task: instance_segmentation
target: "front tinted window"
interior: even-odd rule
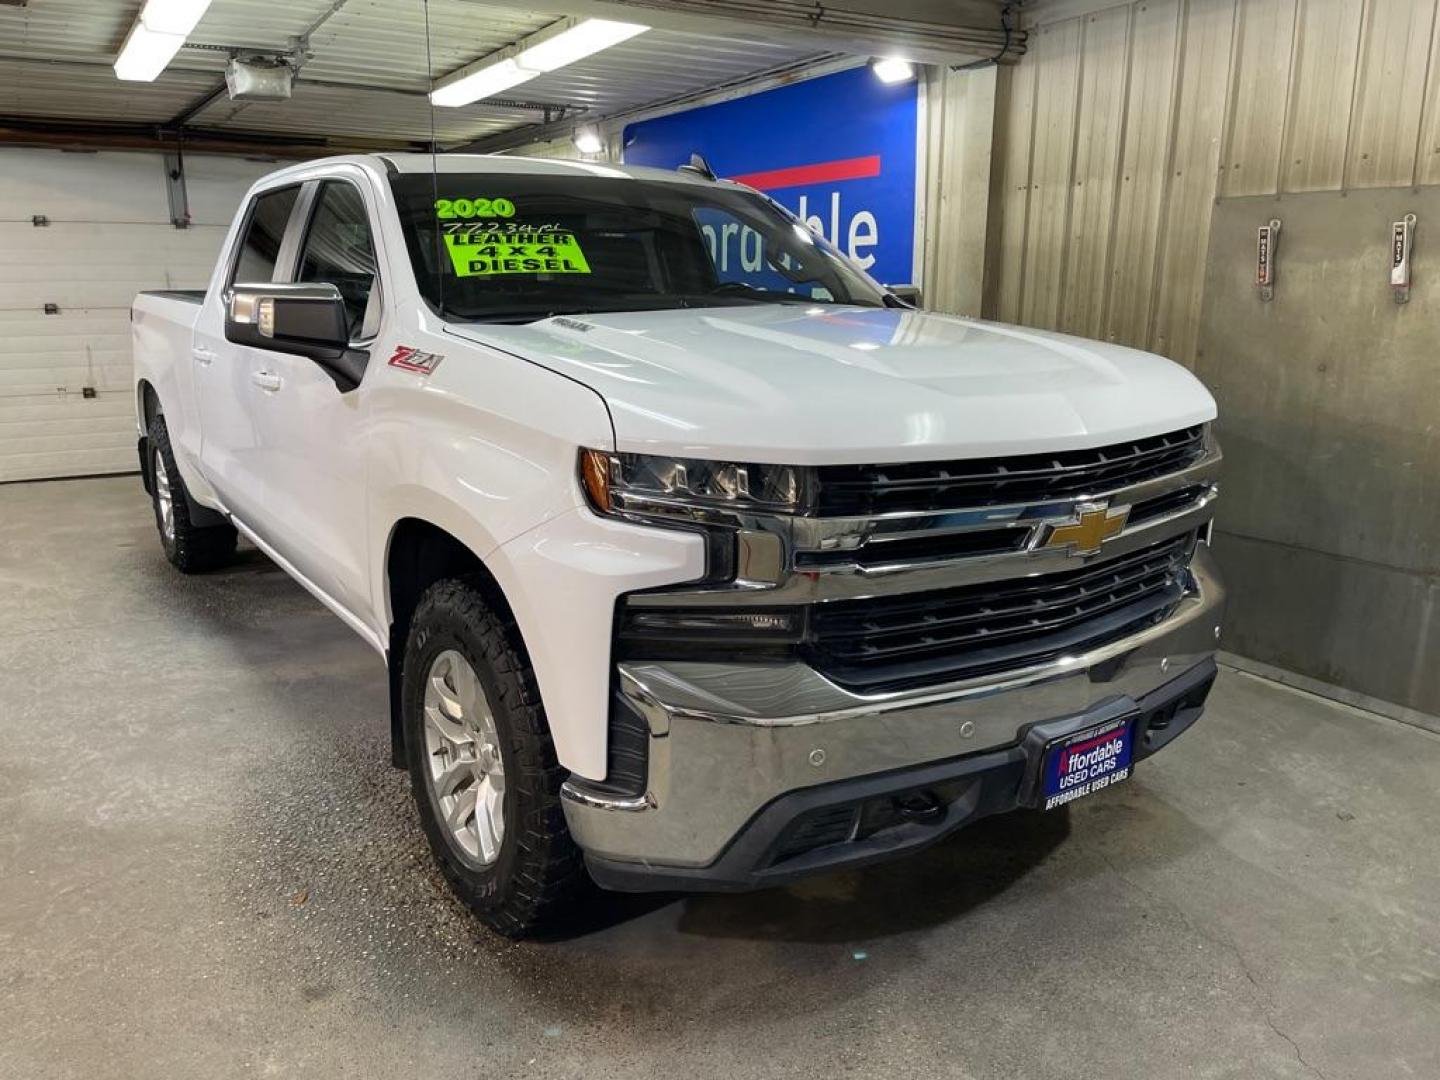
[[[246,229],[234,275],[232,280],[239,283],[266,283],[274,280],[280,248],[289,219],[300,190],[297,185],[260,195],[255,201]]]
[[[322,184],[316,199],[296,278],[297,282],[323,282],[336,284],[344,300],[353,338],[359,333],[375,281],[376,263],[371,237],[369,216],[360,193],[352,184],[338,181],[327,181]]]
[[[722,183],[702,184],[617,177],[470,173],[401,175],[391,178],[408,249],[421,288],[430,304],[453,318],[469,320],[525,321],[566,313],[649,310],[763,303],[831,303],[883,306],[884,292],[835,250],[763,197]]]

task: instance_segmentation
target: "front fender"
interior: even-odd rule
[[[561,764],[580,776],[598,780],[606,777],[608,725],[612,691],[613,618],[618,598],[628,592],[695,580],[706,573],[705,540],[696,532],[631,525],[602,518],[582,507],[555,518],[498,548],[485,563],[504,593],[526,643]]]

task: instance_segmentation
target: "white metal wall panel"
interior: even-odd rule
[[[1122,6],[1085,18],[1075,160],[1070,211],[1070,224],[1062,282],[1064,289],[1058,322],[1088,337],[1102,336],[1109,257],[1114,230],[1114,208],[1119,180],[1118,165],[1125,114],[1125,96],[1130,10]]]
[[[992,198],[992,155],[998,81],[996,68],[962,72],[932,68],[926,76],[925,136],[928,151],[925,155],[926,224],[923,230],[924,255],[922,277],[925,304],[949,311],[978,317],[984,311],[984,268],[990,236],[988,207]]]
[[[1193,363],[1211,213],[1215,196],[1232,48],[1235,7],[1232,2],[1188,5],[1183,30],[1185,43],[1172,139],[1171,165],[1161,230],[1156,309],[1150,344],[1153,349],[1188,364]]]
[[[1353,97],[1355,90],[1363,0],[1302,0],[1295,41],[1295,59],[1287,121],[1287,136],[1282,164],[1282,189],[1293,192],[1338,189],[1342,182]]]
[[[1031,205],[1026,240],[1026,277],[1020,309],[1023,323],[1049,327],[1057,324],[1069,221],[1071,185],[1074,163],[1083,20],[1072,20],[1043,28],[1031,44],[1044,67],[1045,76],[1038,85],[1030,195]]]
[[[1415,0],[1370,0],[1367,10],[1346,167],[1346,187],[1398,186],[1407,183],[1414,174],[1427,68],[1430,60],[1435,5]]]
[[[998,202],[1001,218],[998,251],[999,267],[990,273],[998,280],[997,314],[1001,320],[1018,323],[1025,272],[1025,252],[1030,196],[1030,185],[1034,134],[1035,92],[1042,65],[1034,63],[1003,71],[1002,85],[1007,89],[1008,107],[996,119],[997,138],[1003,158],[1001,196]]]
[[[161,155],[120,153],[70,154],[49,150],[4,149],[0,151],[0,481],[79,475],[135,469],[135,455],[130,386],[129,307],[135,293],[143,289],[204,287],[234,212],[250,183],[273,167],[272,163],[194,156],[186,159],[192,226],[182,230],[170,225]],[[44,215],[51,223],[41,228],[32,224],[32,215]],[[46,303],[58,304],[58,314],[44,314]]]
[[[1291,77],[1291,45],[1295,31],[1298,0],[1245,0],[1238,7],[1230,125],[1226,137],[1226,151],[1222,160],[1221,191],[1228,196],[1274,193],[1277,189],[1285,125],[1287,92]]]
[[[1440,184],[1440,64],[1435,63],[1440,54],[1440,11],[1433,18],[1433,28],[1430,42],[1429,61],[1423,89],[1423,105],[1421,115],[1421,130],[1417,148],[1414,183],[1418,185]]]
[[[1174,91],[1180,46],[1180,0],[1158,0],[1135,8],[1131,22],[1130,65],[1123,152],[1119,164],[1119,186],[1111,271],[1107,284],[1105,338],[1128,344],[1142,344],[1148,336],[1162,204],[1168,167]]]

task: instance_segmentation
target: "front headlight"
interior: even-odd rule
[[[811,470],[785,465],[723,462],[584,449],[579,455],[582,484],[592,506],[602,514],[639,519],[668,519],[698,523],[739,524],[746,515],[801,515],[811,507],[815,485]]]

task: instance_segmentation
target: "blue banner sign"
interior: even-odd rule
[[[918,82],[883,85],[866,66],[724,102],[628,125],[624,132],[624,162],[672,169],[688,162],[692,153],[701,153],[718,175],[754,186],[786,206],[884,285],[916,284]]]

